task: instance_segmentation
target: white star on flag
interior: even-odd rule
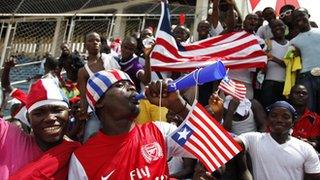
[[[190,132],[190,131],[187,130],[187,128],[184,128],[183,131],[178,132],[179,136],[178,140],[182,139],[180,138],[187,139],[187,137]]]

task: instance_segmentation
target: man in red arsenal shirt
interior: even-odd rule
[[[290,99],[291,103],[297,111],[298,112],[298,116],[297,120],[294,125],[293,130],[292,136],[297,137],[304,140],[308,142],[319,152],[320,150],[320,145],[319,141],[320,137],[320,117],[317,113],[310,111],[307,107],[308,96],[308,92],[305,86],[297,84],[291,88]]]
[[[168,136],[175,130],[175,126],[162,122],[155,122],[142,125],[136,125],[134,120],[139,113],[139,103],[135,98],[137,93],[133,83],[127,74],[119,70],[115,70],[101,71],[97,73],[88,80],[86,97],[90,106],[94,108],[98,117],[102,124],[102,129],[87,141],[82,147],[75,151],[71,159],[69,174],[69,179],[169,179],[168,174],[167,157],[174,156],[192,157],[189,153],[185,152],[183,148],[176,143]],[[185,118],[188,113],[189,106],[181,97],[178,92],[170,93],[167,92],[167,83],[158,81],[150,84],[145,93],[150,102],[157,105],[159,101],[160,87],[162,87],[162,105]]]

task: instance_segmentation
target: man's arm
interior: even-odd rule
[[[13,88],[10,83],[10,72],[11,68],[15,66],[14,58],[12,57],[10,57],[10,59],[4,63],[4,68],[2,74],[1,81],[1,85],[4,91],[4,92],[8,93],[12,92]]]
[[[150,48],[145,48],[143,49],[144,53],[144,57],[145,61],[144,70],[142,71],[140,71],[139,76],[140,81],[145,85],[148,85],[146,84],[150,83],[151,79],[151,68],[150,59],[150,55],[153,49],[154,45]]]
[[[212,18],[211,20],[212,26],[213,28],[217,28],[219,21],[220,17],[219,6],[219,1],[221,0],[211,0],[212,4],[213,4],[211,18]]]
[[[223,127],[228,131],[231,132],[232,128],[232,126],[233,116],[237,109],[240,103],[239,101],[235,99],[231,99],[229,104],[228,107],[227,111],[224,117]]]
[[[268,61],[272,61],[280,65],[281,67],[286,68],[286,63],[285,65],[284,61],[274,56],[269,52],[268,54],[267,52],[268,60]]]
[[[253,112],[255,121],[257,125],[257,128],[259,132],[264,132],[266,129],[266,122],[267,116],[266,112],[265,112],[263,107],[257,100],[253,99],[252,101],[251,99],[251,108]]]
[[[225,21],[226,27],[226,28],[223,33],[229,33],[234,31],[235,29],[236,22],[235,21],[234,13],[235,1],[233,0],[226,0],[226,1],[228,5],[228,9]]]
[[[81,100],[80,98],[80,106],[81,112],[83,115],[86,114],[85,116],[81,116],[84,118],[86,117],[87,113],[88,105],[88,103],[86,99],[86,85],[89,78],[89,74],[86,71],[84,67],[82,69],[81,67],[79,71],[78,72],[78,81],[77,83],[79,88]],[[82,118],[81,120],[83,120]]]
[[[314,148],[311,145],[307,144],[304,147],[304,149],[305,161],[303,165],[304,165],[304,170],[305,174],[304,179],[307,180],[319,180],[320,178],[320,163],[318,155]]]

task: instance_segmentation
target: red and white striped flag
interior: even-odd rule
[[[240,152],[241,148],[239,144],[235,142],[229,133],[210,115],[208,113],[203,106],[202,106],[196,101],[193,106],[191,111],[184,122],[179,127],[171,136],[172,139],[200,160],[206,167],[211,173],[227,162]]]
[[[221,90],[227,94],[228,94],[235,98],[239,100],[243,100],[245,98],[246,94],[246,88],[244,84],[238,81],[233,80],[228,78],[228,76],[225,76],[220,83],[218,87]]]
[[[156,44],[151,55],[151,66],[153,71],[190,71],[200,67],[204,67],[213,63],[218,59],[222,61],[226,67],[232,69],[241,68],[264,67],[267,61],[267,57],[261,48],[256,37],[255,36],[244,31],[231,33],[210,38],[190,44],[185,45],[177,44],[171,32],[170,16],[167,4],[162,2],[162,12],[158,27],[156,38]]]

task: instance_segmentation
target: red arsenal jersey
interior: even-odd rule
[[[164,127],[158,127],[158,123],[148,123],[143,125],[137,125],[128,133],[120,135],[110,136],[104,134],[100,132],[93,137],[89,139],[89,141],[80,148],[76,150],[71,160],[69,175],[69,179],[139,179],[168,179],[167,152],[166,132],[163,132]],[[169,126],[165,126],[171,128],[171,133],[174,129]]]

